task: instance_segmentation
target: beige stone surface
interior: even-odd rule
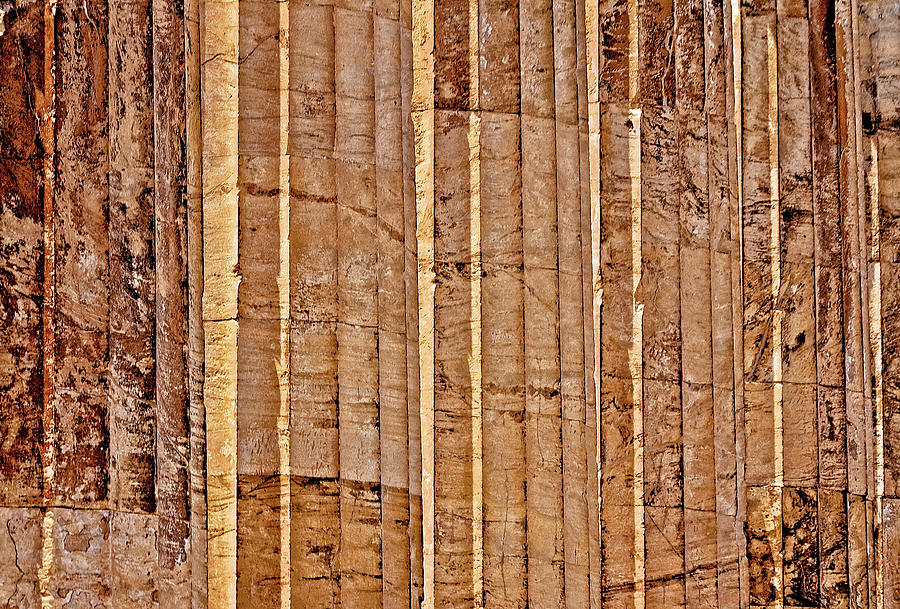
[[[133,1],[9,0],[0,5],[0,605],[20,607],[536,608],[803,607],[893,608],[898,603],[897,332],[898,11],[878,0],[243,0]]]

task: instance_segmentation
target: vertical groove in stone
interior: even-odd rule
[[[866,258],[868,281],[866,286],[868,310],[869,355],[871,359],[868,387],[871,391],[871,407],[867,410],[871,420],[870,459],[868,464],[870,480],[866,499],[867,543],[873,549],[868,561],[868,605],[871,609],[884,608],[883,587],[884,565],[883,556],[882,513],[884,489],[884,373],[882,319],[881,215],[879,201],[878,158],[878,130],[875,125],[877,103],[876,88],[878,70],[873,54],[872,34],[876,23],[869,14],[873,7],[869,2],[856,2],[854,6],[854,47],[857,55],[856,76],[858,90],[859,158],[861,172],[859,190],[865,221],[864,225],[867,245]]]
[[[763,1],[742,5],[743,50],[742,83],[742,186],[743,190],[742,229],[744,313],[743,332],[744,405],[747,449],[746,472],[748,554],[750,569],[750,604],[763,606],[782,603],[782,552],[780,442],[780,315],[776,305],[780,275],[778,233],[777,113],[776,57],[775,44],[776,28],[775,3]]]
[[[152,4],[154,124],[154,172],[156,291],[156,474],[157,544],[159,560],[159,588],[158,601],[161,606],[188,606],[191,601],[191,580],[190,480],[189,463],[190,447],[189,374],[187,355],[189,334],[187,170],[185,88],[185,25],[182,7],[171,1],[155,0]],[[139,530],[140,524],[123,519],[123,532],[128,532],[124,525]]]
[[[525,418],[526,456],[526,507],[529,605],[560,607],[565,603],[565,567],[562,453],[562,418],[560,388],[560,323],[559,314],[557,177],[555,101],[554,26],[553,2],[549,0],[531,0],[520,4],[521,132],[524,280],[524,334],[526,411]]]
[[[733,532],[736,538],[738,599],[740,609],[748,609],[751,601],[748,536],[746,530],[748,503],[746,479],[747,469],[747,435],[744,431],[746,420],[744,381],[744,335],[743,234],[744,195],[743,184],[744,162],[743,137],[743,18],[739,0],[724,0],[724,17],[725,45],[730,61],[726,69],[727,93],[725,97],[727,128],[729,224],[732,241],[729,250],[730,265],[732,344],[731,357],[733,365],[732,381],[734,425],[735,469],[735,515]]]
[[[154,155],[153,50],[150,1],[146,1],[125,5],[111,4],[109,11],[109,233],[109,373],[108,388],[110,439],[110,503],[114,508],[132,511],[155,512],[155,410],[156,374],[154,321],[156,316],[156,286],[154,240]]]
[[[204,272],[203,315],[205,350],[205,372],[204,396],[207,418],[208,575],[208,605],[220,609],[234,609],[237,605],[237,401],[238,387],[237,326],[240,273],[238,262],[239,235],[238,220],[238,125],[239,3],[225,0],[205,0],[201,7],[201,74],[204,123],[202,161],[204,238],[203,243]]]
[[[408,604],[411,609],[420,607],[423,600],[424,575],[423,570],[422,453],[422,433],[419,406],[419,320],[416,221],[416,172],[415,137],[412,113],[413,75],[412,0],[399,0],[400,85],[402,174],[404,275],[405,304],[407,407],[409,510],[408,534],[410,567]]]
[[[577,17],[574,2],[570,0],[555,0],[552,7],[553,27],[556,176],[558,227],[558,264],[560,380],[562,460],[564,583],[566,608],[588,607],[590,602],[587,484],[585,376],[585,357],[582,278],[583,268],[581,197],[581,144],[579,130],[579,74]]]
[[[841,139],[843,128],[839,123],[839,105],[844,103],[839,94],[835,10],[834,3],[814,0],[809,3],[812,124],[813,194],[815,245],[817,328],[817,359],[819,394],[819,517],[821,597],[824,604],[849,603],[848,572],[848,490],[850,461],[848,457],[848,410],[856,400],[850,389],[855,375],[859,402],[863,398],[854,363],[862,360],[852,343],[859,338],[858,322],[852,311],[852,280],[846,268],[849,243],[843,225],[849,222],[855,228],[855,221],[846,217],[846,170],[841,160]]]
[[[341,541],[341,604],[352,607],[380,605],[382,601],[380,442],[378,355],[379,346],[377,292],[377,226],[374,61],[374,3],[364,3],[353,8],[334,8],[335,56],[335,125],[334,154],[336,168],[338,272],[337,287],[337,350]]]
[[[635,291],[640,274],[640,172],[639,112],[631,112],[631,99],[636,96],[637,78],[636,1],[610,0],[599,4],[599,167],[601,188],[599,192],[599,229],[601,233],[598,271],[602,309],[600,327],[600,419],[601,493],[600,520],[602,547],[602,602],[607,607],[636,609],[644,607],[643,452],[641,397],[641,310],[636,308]]]
[[[735,344],[733,330],[733,284],[741,282],[732,277],[734,254],[740,245],[739,236],[733,231],[735,194],[732,171],[735,163],[731,156],[734,133],[733,116],[728,115],[734,104],[734,95],[729,89],[733,77],[731,72],[733,57],[729,46],[730,12],[726,3],[713,0],[703,3],[705,79],[705,104],[702,115],[706,122],[707,185],[705,194],[708,207],[709,280],[711,315],[710,373],[714,462],[716,531],[716,586],[718,606],[741,607],[741,589],[739,565],[742,553],[739,539],[743,525],[738,516],[738,467],[736,437]]]
[[[707,22],[704,18],[704,1],[675,2],[674,14],[675,22],[674,60],[676,137],[678,141],[678,171],[680,279],[681,389],[682,393],[681,424],[683,432],[683,476],[685,607],[717,606],[719,601],[718,578],[718,529],[716,453],[716,417],[713,357],[715,339],[719,339],[719,321],[712,318],[720,312],[713,298],[721,292],[713,269],[720,270],[716,251],[721,241],[721,216],[717,214],[724,198],[719,190],[722,176],[721,153],[723,108],[720,101],[725,85],[718,72],[708,80],[721,91],[707,89],[707,70],[720,70],[723,49],[721,37],[721,14],[712,9]],[[704,34],[705,26],[713,33],[708,41]],[[707,107],[714,108],[710,116],[703,110]],[[731,369],[730,360],[724,367],[728,373]]]
[[[848,573],[851,589],[851,602],[855,607],[868,608],[874,585],[874,558],[868,550],[874,543],[870,514],[875,491],[873,359],[871,328],[870,287],[872,283],[870,260],[870,236],[868,230],[865,185],[865,137],[862,123],[863,103],[862,78],[859,7],[857,0],[848,0],[840,4],[843,36],[840,48],[843,57],[845,97],[851,109],[843,117],[849,136],[849,180],[853,187],[851,209],[855,207],[857,247],[855,251],[860,279],[858,288],[860,301],[860,329],[862,348],[862,377],[858,379],[862,392],[862,402],[859,409],[851,409],[854,419],[858,421],[861,428],[854,434],[858,439],[856,461],[862,460],[864,480],[861,497],[850,497],[848,509],[849,544],[848,549]]]
[[[526,524],[525,518],[524,351],[521,188],[518,115],[484,109],[482,116],[481,199],[484,278],[482,282],[484,415],[484,572],[485,606],[522,609],[527,603]],[[498,30],[503,31],[494,14],[488,9],[481,15]],[[517,78],[508,92],[513,103],[518,104]],[[489,37],[485,37],[484,52],[494,51]],[[497,96],[497,90],[488,89],[485,82],[481,90]],[[489,78],[492,65],[488,63],[483,73]],[[482,104],[487,102],[483,93]]]
[[[599,207],[599,144],[598,63],[598,8],[595,0],[587,2],[576,2],[578,109],[580,152],[580,210],[582,257],[581,266],[585,409],[585,450],[588,553],[589,607],[601,607],[601,565],[599,507],[599,427],[597,402],[598,398],[599,331],[599,308],[596,293],[597,284],[595,270],[599,262],[595,255],[599,253],[599,223],[594,220]]]
[[[783,495],[784,603],[797,606],[813,606],[819,604],[820,594],[818,495],[816,491],[818,472],[817,441],[796,442],[789,438],[805,437],[817,427],[815,373],[816,367],[815,332],[815,302],[809,77],[809,40],[806,2],[777,0],[776,5],[777,18],[779,162],[780,226],[779,230],[781,279],[777,308],[781,313],[781,359],[783,386],[783,427],[785,439],[783,457],[784,487]]]
[[[56,6],[56,111],[55,138],[57,154],[54,183],[55,290],[54,387],[55,468],[51,492],[52,504],[70,506],[57,509],[45,521],[45,560],[49,577],[47,605],[59,604],[75,596],[83,605],[109,606],[112,601],[110,563],[110,512],[99,508],[109,507],[108,369],[109,365],[109,189],[108,7],[106,1],[89,5],[70,0]]]
[[[642,414],[644,457],[643,469],[645,534],[645,606],[649,609],[685,606],[685,518],[684,509],[685,481],[682,376],[682,344],[687,351],[681,336],[680,193],[678,162],[679,143],[675,110],[676,97],[689,99],[690,84],[676,90],[677,60],[676,49],[669,41],[674,37],[676,45],[681,38],[675,30],[675,8],[672,2],[640,0],[637,5],[638,57],[637,63],[639,86],[633,105],[640,111],[640,282],[634,298],[642,308]]]
[[[379,386],[382,514],[383,608],[409,609],[410,604],[411,563],[410,558],[410,483],[407,391],[408,387],[405,269],[405,223],[404,210],[402,71],[400,2],[394,0],[376,5],[374,28],[375,78],[375,168],[378,259],[378,368]]]
[[[815,303],[813,261],[813,230],[810,149],[810,123],[808,48],[808,28],[805,2],[777,1],[779,73],[778,78],[780,189],[781,198],[780,226],[782,289],[778,299],[782,315],[782,357],[785,437],[795,437],[816,428],[815,389],[811,382],[815,379]],[[784,449],[784,486],[809,487],[815,486],[817,475],[816,443],[786,442]],[[814,602],[815,594],[805,597],[803,591],[797,590],[796,602]]]
[[[241,276],[237,297],[237,602],[238,606],[286,607],[289,588],[283,561],[287,529],[283,468],[288,400],[288,220],[286,89],[288,36],[287,4],[271,0],[250,0],[239,3],[238,80],[238,264]]]
[[[852,51],[849,47],[852,35],[849,0],[836,0],[835,5],[835,61],[837,124],[838,133],[842,252],[844,328],[845,344],[844,371],[846,415],[847,492],[859,496],[864,495],[867,487],[866,456],[866,423],[864,390],[866,357],[863,332],[864,310],[860,289],[863,282],[857,189],[857,172],[855,120],[856,110]]]
[[[419,411],[421,452],[423,587],[421,605],[423,609],[436,609],[435,552],[435,419],[434,400],[435,378],[435,215],[435,9],[434,0],[412,0],[412,44],[413,82],[411,104],[411,117],[413,122],[415,161],[417,288],[418,310]]]
[[[339,544],[340,539],[336,321],[337,316],[337,213],[334,150],[335,124],[335,46],[333,8],[329,2],[317,5],[295,0],[290,3],[289,149],[290,167],[290,359],[291,585],[291,606],[296,609],[308,603],[324,607],[340,607]]]
[[[471,180],[477,169],[480,126],[474,111],[477,107],[478,4],[459,0],[440,0],[434,3],[434,126],[433,187],[435,292],[434,297],[434,528],[434,606],[459,607],[482,606],[480,574],[482,569],[480,424],[481,420],[479,279],[480,259],[478,236],[478,184]]]
[[[845,506],[846,520],[845,580],[848,588],[848,602],[855,607],[866,606],[868,597],[867,538],[865,511],[865,498],[874,481],[871,475],[871,378],[867,296],[864,286],[868,285],[868,269],[865,243],[864,216],[860,204],[859,138],[861,127],[857,81],[857,66],[853,27],[853,7],[850,0],[837,0],[835,8],[838,141],[840,150],[840,179],[841,183],[844,292],[843,296],[845,345],[845,399],[847,420],[845,449],[847,454],[847,493]]]
[[[202,307],[203,282],[202,151],[202,120],[200,68],[200,0],[186,0],[184,7],[184,55],[185,159],[187,277],[187,354],[188,365],[189,493],[190,579],[191,609],[203,609],[207,606],[208,588],[207,568],[206,433],[206,419],[203,399],[204,383],[204,337]]]
[[[43,187],[42,205],[43,217],[42,236],[43,260],[41,316],[42,330],[42,436],[43,444],[41,452],[43,504],[47,507],[41,512],[40,535],[40,564],[38,568],[38,589],[41,609],[50,609],[52,605],[53,557],[54,551],[52,529],[55,517],[54,510],[49,507],[54,497],[56,463],[55,386],[55,326],[56,290],[55,276],[56,254],[55,224],[56,100],[56,37],[55,2],[48,1],[43,4],[43,100],[40,132],[43,140],[45,156],[42,169]]]
[[[56,307],[54,407],[57,436],[54,502],[64,505],[92,506],[105,505],[109,495],[108,406],[107,398],[109,274],[108,257],[108,184],[107,7],[105,2],[84,5],[70,0],[60,2],[57,7],[56,126],[57,156],[54,199],[55,207],[54,230],[57,250],[55,271]]]
[[[863,495],[866,489],[865,452],[865,426],[863,384],[863,369],[865,358],[863,354],[861,284],[859,220],[856,203],[856,173],[854,119],[855,107],[852,90],[853,72],[852,57],[848,56],[847,42],[850,24],[847,3],[839,0],[835,5],[835,59],[837,126],[837,140],[839,159],[839,195],[841,202],[841,222],[844,328],[845,343],[844,372],[846,415],[847,491],[855,495]]]
[[[525,415],[521,165],[520,150],[519,7],[503,1],[487,0],[480,5],[480,42],[479,101],[481,110],[480,173],[481,226],[483,278],[481,284],[482,307],[483,393],[484,566],[483,573],[485,606],[507,609],[524,608],[527,602],[526,524],[525,517]]]
[[[878,393],[876,388],[880,370],[879,353],[876,353],[876,343],[880,343],[880,332],[876,335],[873,331],[876,327],[876,310],[880,310],[880,288],[880,277],[876,277],[875,253],[877,240],[872,231],[873,222],[868,173],[870,166],[870,153],[872,148],[867,118],[871,119],[872,98],[867,88],[871,67],[864,35],[867,25],[860,2],[851,0],[854,61],[854,82],[856,93],[857,170],[861,240],[864,249],[863,256],[866,280],[863,290],[864,311],[867,366],[865,372],[866,413],[869,420],[867,427],[867,461],[868,475],[865,505],[867,547],[875,548],[874,552],[866,554],[868,599],[864,606],[875,607],[877,594],[877,568],[880,559],[873,518],[877,499],[879,482],[879,459],[882,453],[879,442]]]

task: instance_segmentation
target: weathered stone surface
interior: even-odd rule
[[[104,1],[88,5],[72,1],[60,2],[56,9],[56,156],[54,185],[55,287],[55,328],[53,398],[55,425],[53,500],[65,505],[102,505],[109,499],[108,363],[109,353],[109,207],[108,154],[109,150],[108,49],[108,7]]]
[[[13,6],[3,14],[4,32],[0,39],[0,79],[4,84],[0,102],[0,410],[4,414],[0,418],[0,503],[11,506],[37,504],[42,496],[43,485],[41,468],[44,439],[42,433],[42,412],[44,397],[42,308],[44,304],[44,255],[43,246],[44,188],[42,176],[46,145],[42,137],[42,121],[46,121],[47,99],[44,80],[45,60],[43,3],[37,2]]]
[[[150,512],[155,511],[155,452],[156,340],[154,324],[157,286],[155,271],[154,229],[156,224],[154,205],[154,165],[151,2],[138,2],[126,5],[110,4],[109,11],[109,250],[109,448],[113,457],[110,468],[110,500],[123,510]]]
[[[713,0],[143,0],[86,4],[73,0],[0,1],[0,483],[0,604],[23,607],[209,607],[511,608],[894,607],[897,603],[897,302],[898,12],[875,0],[746,0],[738,6]]]
[[[4,533],[0,538],[0,556],[4,557],[0,567],[0,597],[9,607],[39,607],[41,590],[39,580],[42,552],[42,512],[36,508],[0,508],[0,532]]]

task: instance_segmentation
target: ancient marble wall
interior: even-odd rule
[[[0,0],[0,606],[24,608],[361,608],[629,609],[798,607],[900,609],[900,5],[882,0]]]

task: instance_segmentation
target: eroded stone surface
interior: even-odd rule
[[[896,338],[898,274],[896,227],[896,10],[874,1],[753,0],[734,7],[712,0],[521,0],[221,1],[92,3],[1,2],[0,77],[0,485],[0,604],[73,607],[504,607],[894,607],[898,578]]]

